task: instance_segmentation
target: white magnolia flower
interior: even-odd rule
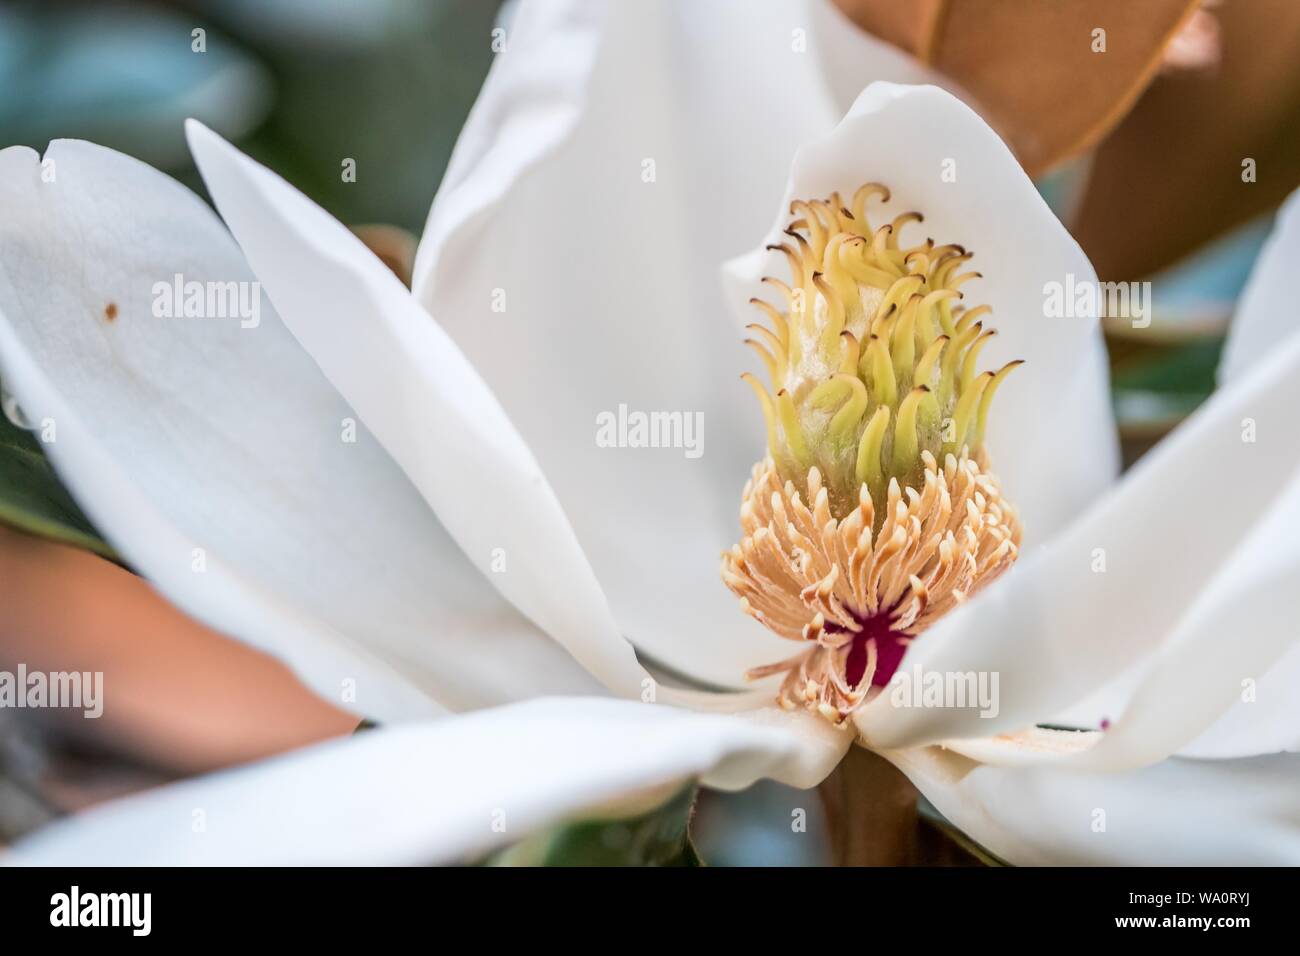
[[[47,452],[86,511],[129,563],[189,614],[286,660],[316,691],[384,722],[385,729],[137,797],[53,825],[11,851],[15,862],[418,862],[462,859],[579,810],[645,805],[691,777],[735,789],[766,775],[804,788],[818,783],[857,739],[891,759],[957,826],[1010,862],[1263,862],[1300,860],[1297,741],[1294,573],[1300,556],[1300,448],[1289,419],[1300,397],[1300,348],[1281,289],[1300,249],[1300,205],[1292,200],[1241,304],[1217,396],[1118,484],[1102,344],[1095,319],[1043,317],[1044,283],[1094,280],[1090,265],[995,134],[956,98],[931,86],[863,85],[920,78],[910,60],[854,32],[827,28],[822,4],[731,23],[721,7],[692,8],[688,31],[671,5],[524,5],[464,131],[430,216],[410,294],[350,232],[282,180],[195,123],[189,144],[225,224],[183,187],[130,158],[84,142],[55,141],[44,156],[17,146],[0,154],[0,372],[30,419],[58,426]],[[746,671],[782,656],[786,644],[740,612],[717,576],[718,553],[738,538],[737,493],[763,446],[735,321],[774,254],[759,249],[717,274],[723,261],[779,237],[789,200],[848,192],[869,179],[889,184],[897,211],[923,209],[929,234],[974,249],[984,278],[967,286],[990,305],[1001,334],[983,352],[987,362],[1027,361],[1002,387],[985,443],[1025,529],[1018,566],[922,634],[905,661],[930,673],[998,672],[999,709],[894,707],[886,694],[856,706],[845,724],[777,706],[774,683],[740,693]],[[619,409],[703,413],[703,450],[602,448],[596,422]],[[156,315],[157,284],[258,282],[265,294],[257,321]],[[815,55],[790,53],[787,17],[814,30]],[[1097,728],[1108,717],[1106,733],[1034,729],[1040,723]]]

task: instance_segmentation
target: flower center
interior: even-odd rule
[[[886,686],[900,664],[910,639],[905,635],[893,630],[889,616],[885,614],[875,616],[861,622],[862,630],[852,635],[850,647],[845,663],[845,681],[850,688],[856,689],[865,681],[869,686],[878,687]],[[845,633],[844,629],[838,624],[827,624],[828,633]]]
[[[759,399],[767,430],[768,458],[757,465],[742,497],[742,541],[723,556],[722,576],[750,616],[807,648],[794,658],[749,672],[750,678],[786,673],[778,698],[783,706],[806,706],[839,723],[895,674],[911,640],[936,619],[1009,568],[1018,554],[1021,527],[988,468],[983,439],[993,394],[1019,362],[978,373],[977,358],[995,331],[984,328],[989,306],[966,307],[960,286],[980,274],[958,271],[973,255],[959,245],[899,245],[903,227],[924,217],[910,211],[872,228],[866,204],[875,197],[889,201],[889,189],[874,183],[860,187],[847,207],[840,196],[792,203],[789,241],[770,247],[786,256],[791,279],[764,278],[784,298],[784,310],[756,298],[770,325],[750,325],[756,337],[746,340],[768,368],[771,392],[751,374],[743,376]]]

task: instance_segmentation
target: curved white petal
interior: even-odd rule
[[[739,686],[745,669],[789,655],[789,648],[743,614],[718,579],[718,553],[736,540],[741,487],[762,450],[761,420],[739,375],[750,364],[719,287],[718,267],[761,236],[784,186],[795,147],[830,130],[846,106],[838,97],[878,77],[913,78],[925,72],[895,49],[857,33],[827,2],[545,2],[522,4],[457,147],[417,257],[414,291],[486,377],[544,467],[628,639],[652,658],[685,675],[717,685]],[[619,417],[621,407],[634,414],[677,413],[703,429],[668,447],[603,447],[598,441],[599,416]]]
[[[804,709],[786,710],[776,705],[771,691],[767,690],[731,694],[663,687],[656,692],[658,702],[690,709],[698,712],[730,715],[745,723],[764,728],[777,729],[796,735],[800,741],[799,755],[782,768],[778,779],[787,785],[804,788],[816,786],[833,771],[855,740],[851,727],[833,725],[822,717]]]
[[[987,671],[1000,674],[999,714],[985,721],[970,709],[892,707],[885,696],[862,711],[858,726],[877,746],[898,747],[947,738],[984,736],[1042,721],[1124,675],[1135,664],[1145,667],[1125,715],[1113,725],[1114,741],[1078,760],[1113,769],[1154,760],[1181,746],[1240,697],[1243,678],[1258,679],[1292,647],[1300,596],[1293,587],[1299,558],[1296,529],[1300,524],[1300,442],[1295,441],[1294,411],[1300,404],[1300,337],[1294,337],[1238,383],[1218,393],[1132,471],[1118,489],[1034,557],[926,634],[909,655],[910,665],[941,674]]]
[[[1294,796],[1300,784],[1300,756],[1285,755],[1210,762],[1175,758],[1139,771],[1106,775],[1077,774],[1052,768],[1010,768],[983,766],[952,752],[934,747],[884,753],[951,822],[998,856],[1016,865],[1295,865],[1300,862],[1300,805]]]
[[[1186,756],[1222,758],[1300,750],[1300,698],[1292,691],[1300,679],[1300,641],[1291,636],[1297,614],[1288,584],[1297,579],[1295,542],[1300,539],[1300,492],[1294,477],[1290,491],[1273,506],[1265,526],[1232,562],[1244,570],[1235,575],[1245,586],[1236,602],[1243,613],[1237,616],[1226,602],[1221,614],[1230,615],[1222,633],[1235,635],[1251,633],[1281,641],[1288,649],[1271,669],[1252,665],[1236,658],[1226,665],[1221,682],[1236,701],[1209,729],[1179,751]],[[1300,268],[1300,194],[1298,190],[1281,206],[1269,238],[1254,266],[1231,325],[1219,371],[1221,388],[1240,382],[1266,362],[1268,355],[1300,330],[1300,311],[1295,304],[1294,278]],[[1204,636],[1212,625],[1203,621],[1197,629]],[[1275,617],[1261,621],[1260,615],[1271,612]]]
[[[1233,707],[1242,712],[1231,740],[1222,728],[1208,750],[1220,756],[1237,756],[1293,747],[1300,741],[1300,727],[1292,684],[1278,682],[1296,673],[1272,674],[1299,645],[1294,624],[1300,617],[1300,593],[1294,585],[1300,578],[1300,471],[1296,469],[1289,486],[1274,500],[1268,513],[1236,549],[1223,555],[1223,568],[1187,610],[1183,622],[1142,666],[1142,676],[1121,715],[1092,752],[1071,761],[1085,768],[1111,771],[1151,764],[1176,751],[1208,752],[1188,745]]]
[[[1149,630],[1142,646],[1154,650],[1114,676],[1101,689],[1054,717],[1053,722],[1095,727],[1105,720],[1111,725],[1100,745],[1067,761],[1075,767],[1112,771],[1153,763],[1174,752],[1193,757],[1229,758],[1300,749],[1300,706],[1291,690],[1300,671],[1300,644],[1294,632],[1300,600],[1292,584],[1300,575],[1300,477],[1292,431],[1276,414],[1270,427],[1256,416],[1252,398],[1238,403],[1240,420],[1221,418],[1216,430],[1235,439],[1224,453],[1205,446],[1197,470],[1206,474],[1205,494],[1216,484],[1232,498],[1243,493],[1236,474],[1268,468],[1277,490],[1252,503],[1260,516],[1236,526],[1225,522],[1227,533],[1213,538],[1199,532],[1192,538],[1200,547],[1195,558],[1180,546],[1179,557],[1203,577],[1198,591],[1167,634]],[[1293,196],[1281,210],[1273,233],[1252,274],[1231,332],[1220,376],[1223,392],[1252,387],[1247,375],[1283,381],[1296,374],[1296,362],[1269,366],[1279,348],[1295,348],[1290,333],[1300,326],[1286,294],[1300,251],[1300,200]],[[1262,458],[1242,436],[1252,419],[1256,444],[1267,443],[1279,454]],[[1185,507],[1187,498],[1172,497],[1169,508]],[[1226,494],[1216,489],[1212,509]]]
[[[867,207],[876,223],[913,209],[924,213],[925,223],[908,226],[917,241],[928,235],[940,243],[957,242],[975,253],[970,265],[984,276],[962,287],[970,303],[992,305],[992,323],[999,333],[980,357],[990,369],[1016,358],[1027,361],[1000,389],[991,417],[987,446],[1007,499],[1018,509],[1025,527],[1026,546],[1049,539],[1110,483],[1119,464],[1109,403],[1104,347],[1096,315],[1051,318],[1045,314],[1046,286],[1095,282],[1093,269],[1080,248],[1050,210],[1002,140],[976,113],[954,96],[936,87],[875,83],[862,93],[835,131],[799,150],[776,219],[755,251],[728,264],[729,300],[745,323],[754,319],[746,304],[752,296],[768,297],[760,281],[764,275],[787,276],[782,255],[764,247],[781,242],[791,200],[850,194],[865,181],[880,181],[892,190],[890,202]]]
[[[1178,750],[1180,755],[1197,758],[1218,759],[1300,751],[1300,718],[1296,715],[1300,704],[1296,699],[1295,688],[1300,682],[1300,645],[1293,644],[1277,663],[1257,677],[1241,677],[1238,700],[1201,734]]]
[[[637,693],[645,677],[631,648],[619,634],[590,567],[534,458],[486,385],[443,331],[356,236],[278,176],[249,159],[199,123],[189,121],[186,131],[199,168],[219,209],[285,323],[436,512],[468,557],[510,601],[565,646],[580,663],[615,691]]]
[[[169,786],[67,819],[35,834],[13,848],[5,863],[43,865],[414,864],[463,861],[583,810],[644,803],[645,796],[702,776],[713,786],[738,790],[762,776],[782,777],[784,768],[800,761],[800,741],[788,732],[662,706],[598,699],[549,698],[432,722],[371,731],[245,768]]]
[[[1015,733],[981,738],[956,739],[942,742],[936,746],[981,764],[1009,768],[1033,767],[1049,761],[1058,766],[1064,759],[1073,755],[1086,753],[1097,745],[1104,735],[1099,730],[1067,730],[1032,727]]]
[[[1240,380],[1247,370],[1300,328],[1300,310],[1296,305],[1295,276],[1300,273],[1300,190],[1296,190],[1280,208],[1270,237],[1262,250],[1240,299],[1229,330],[1218,372],[1219,383],[1223,385]]]
[[[156,286],[182,281],[242,283],[247,305],[254,302],[253,277],[226,230],[209,208],[183,186],[131,158],[84,142],[57,141],[44,157],[20,147],[0,151],[0,373],[46,441],[46,450],[82,506],[128,561],[182,609],[220,630],[285,659],[322,697],[385,720],[436,713],[445,707],[481,706],[540,691],[589,692],[587,676],[484,584],[369,432],[357,425],[354,442],[344,439],[352,413],[262,299],[259,325],[241,328],[241,317],[168,317]]]
[[[1116,729],[1135,741],[1141,736],[1146,747],[1155,747],[1155,737],[1144,732],[1147,723],[1178,727],[1178,737],[1184,741],[1210,717],[1216,717],[1212,726],[1178,751],[1186,756],[1228,758],[1300,749],[1300,699],[1292,690],[1300,679],[1300,639],[1293,633],[1300,606],[1292,585],[1300,576],[1295,542],[1300,541],[1300,475],[1293,475],[1290,488],[1271,505],[1266,521],[1229,559],[1219,588],[1236,587],[1236,592],[1213,601],[1217,607],[1207,608],[1204,598],[1173,645],[1189,660],[1188,666],[1201,668],[1217,693],[1206,695],[1190,686],[1183,668],[1155,663],[1135,677],[1145,679],[1132,705],[1142,714],[1128,712]],[[1269,238],[1255,264],[1230,328],[1218,375],[1221,389],[1240,383],[1266,366],[1268,357],[1300,330],[1300,308],[1295,304],[1294,278],[1300,268],[1300,194],[1298,190],[1281,206]],[[1154,704],[1162,680],[1172,695],[1162,707]],[[1296,440],[1293,433],[1274,436],[1272,441]],[[1262,661],[1245,652],[1262,650],[1268,655]],[[1199,711],[1199,720],[1184,712],[1191,707]],[[1224,713],[1222,700],[1233,701]]]
[[[1052,721],[1087,726],[1109,725],[1105,733],[1063,735],[1038,729],[1029,735],[1040,739],[1079,738],[1080,747],[1001,747],[987,739],[950,742],[953,748],[974,759],[1001,765],[1046,762],[1068,769],[1113,772],[1153,764],[1174,753],[1192,757],[1232,758],[1300,749],[1300,729],[1292,687],[1300,652],[1293,625],[1300,613],[1300,598],[1293,585],[1300,573],[1300,473],[1274,502],[1270,513],[1223,562],[1223,567],[1184,614],[1184,622],[1149,655],[1106,687]]]

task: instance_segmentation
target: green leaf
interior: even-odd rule
[[[102,538],[65,489],[35,439],[0,415],[0,522],[31,534],[94,552],[110,559],[117,560],[115,552]]]
[[[563,824],[535,834],[505,849],[490,855],[482,864],[489,866],[703,866],[689,836],[689,823],[698,788],[693,784],[680,791],[660,807],[639,817],[617,820],[584,820]]]

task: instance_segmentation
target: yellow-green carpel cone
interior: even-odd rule
[[[839,723],[894,674],[909,642],[928,625],[1006,570],[1017,557],[1021,525],[990,471],[982,440],[994,393],[1019,361],[993,371],[977,371],[978,354],[995,332],[987,326],[989,306],[965,307],[960,287],[979,273],[962,270],[973,255],[958,245],[899,245],[903,227],[924,217],[909,211],[873,228],[868,220],[868,203],[890,200],[887,187],[872,182],[859,188],[847,207],[840,196],[792,203],[787,241],[775,247],[789,262],[791,279],[763,278],[781,296],[781,308],[754,298],[769,324],[752,324],[749,344],[760,356],[771,380],[770,390],[751,374],[743,376],[758,397],[767,428],[768,458],[757,464],[742,497],[742,541],[723,555],[722,579],[741,599],[742,609],[782,637],[801,642],[807,649],[786,661],[750,672],[752,678],[787,672],[777,699],[786,707],[806,706]]]

